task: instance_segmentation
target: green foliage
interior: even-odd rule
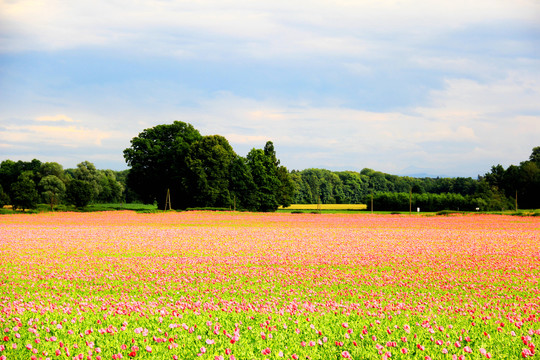
[[[4,191],[1,185],[0,186],[0,208],[1,208],[5,205],[10,203],[10,200],[8,194],[5,192]]]
[[[192,125],[177,121],[170,125],[159,125],[145,130],[131,140],[131,147],[124,150],[124,157],[127,163],[131,168],[127,178],[127,184],[140,198],[144,203],[151,204],[157,201],[159,209],[163,209],[165,205],[167,190],[170,189],[172,208],[184,209],[192,204],[193,194],[189,186],[193,181],[192,174],[186,162],[186,158],[192,144],[203,138],[200,134]]]
[[[59,164],[55,162],[46,162],[41,164],[39,172],[42,178],[51,175],[55,176],[62,181],[65,182],[66,178],[62,165]]]
[[[241,210],[249,210],[254,211],[257,209],[256,190],[256,186],[247,163],[247,159],[239,156],[236,156],[231,163],[229,176],[230,192],[233,202],[233,208]]]
[[[167,191],[170,191],[172,209],[196,208],[233,208],[241,210],[262,211],[275,211],[280,204],[288,205],[293,201],[294,185],[286,168],[279,165],[272,142],[267,142],[264,149],[252,149],[245,159],[237,155],[224,137],[219,135],[203,136],[189,124],[177,121],[170,125],[159,125],[153,128],[144,130],[139,136],[132,139],[130,148],[124,150],[124,157],[131,168],[126,181],[127,188],[134,191],[139,199],[146,203],[158,202],[158,207],[164,209]]]
[[[39,187],[41,190],[41,194],[44,201],[49,204],[52,212],[55,205],[59,204],[61,200],[64,196],[66,191],[66,187],[64,183],[55,175],[45,175],[39,183]]]
[[[232,204],[229,187],[231,165],[236,155],[229,143],[224,137],[217,135],[205,136],[192,144],[186,158],[186,163],[192,174],[191,178],[193,182],[190,187],[193,194],[193,203],[194,207],[222,207],[229,208]]]
[[[517,198],[518,207],[529,209],[540,208],[540,147],[534,147],[528,161],[521,162],[519,166],[511,165],[506,169],[501,165],[493,166],[490,172],[486,174],[483,178],[489,187],[489,191],[491,192],[491,196],[502,204],[501,209],[510,208],[515,208],[516,196]],[[481,189],[486,193],[486,185]]]
[[[123,198],[123,192],[124,188],[122,184],[118,181],[117,181],[115,173],[111,170],[99,170],[98,178],[99,188],[100,189],[97,200],[101,203],[111,203],[120,202]]]
[[[35,182],[31,179],[34,177],[34,173],[31,171],[23,171],[19,176],[16,181],[11,186],[11,198],[12,204],[14,209],[22,209],[23,211],[26,209],[32,209],[36,207],[38,202],[38,193],[36,189]]]
[[[248,154],[246,158],[246,163],[252,178],[255,190],[253,199],[254,205],[252,210],[261,211],[276,211],[279,205],[289,206],[294,198],[294,193],[295,186],[286,168],[282,166],[277,158],[273,143],[269,140],[265,145],[264,149],[252,149]]]
[[[264,151],[260,149],[252,149],[247,155],[247,163],[255,185],[255,201],[256,209],[260,211],[275,211],[278,207],[278,203],[276,195],[278,189],[280,185],[278,176],[277,175],[277,168],[270,158],[266,156]]]
[[[79,208],[83,208],[89,204],[92,199],[94,195],[94,188],[91,183],[86,181],[77,179],[73,179],[67,184],[66,193],[67,199],[70,204],[74,205]]]

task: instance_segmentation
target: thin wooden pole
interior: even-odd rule
[[[168,187],[167,192],[166,198],[165,209],[163,210],[167,210],[167,206],[168,206],[170,211],[172,208],[170,197],[170,190]]]
[[[373,194],[371,194],[371,212],[373,215]]]
[[[515,210],[517,213],[518,209],[518,202],[517,197],[518,199],[518,193],[516,188],[515,201]]]

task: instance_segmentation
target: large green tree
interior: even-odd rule
[[[69,203],[74,205],[79,208],[83,208],[89,204],[93,197],[93,186],[89,183],[84,180],[74,179],[69,181],[66,188],[66,193],[67,199]]]
[[[83,181],[87,183],[91,186],[92,190],[92,196],[91,201],[95,201],[98,200],[99,195],[102,191],[102,187],[100,181],[101,176],[100,171],[96,168],[94,164],[88,161],[84,161],[80,163],[76,167],[72,172],[74,180],[75,179]]]
[[[257,211],[257,201],[256,186],[249,168],[247,159],[236,155],[231,163],[229,175],[230,178],[229,183],[229,187],[234,209]]]
[[[98,179],[100,190],[98,197],[98,201],[102,203],[116,203],[122,201],[123,190],[124,190],[123,186],[117,179],[115,173],[111,170],[99,170]]]
[[[145,203],[152,203],[157,202],[159,208],[165,208],[167,192],[170,191],[170,195],[172,207],[178,209],[184,209],[192,204],[193,194],[189,186],[193,181],[190,170],[186,162],[186,157],[192,144],[202,138],[199,132],[192,125],[178,121],[170,125],[159,125],[145,130],[131,140],[131,147],[124,150],[124,157],[127,163],[131,167],[127,180],[128,186],[136,192]]]
[[[66,191],[66,187],[63,181],[59,179],[56,175],[48,175],[43,177],[39,183],[39,187],[41,190],[42,197],[45,202],[50,205],[51,211],[55,208],[53,207],[58,204],[64,196]]]
[[[259,211],[276,211],[279,205],[289,206],[294,196],[295,186],[286,168],[279,165],[280,161],[277,158],[273,143],[269,140],[265,145],[264,149],[252,149],[245,159],[255,186],[255,195],[254,200],[255,204],[255,209]]]
[[[11,201],[14,209],[22,208],[22,210],[34,208],[37,206],[38,198],[38,194],[35,183],[33,180],[34,175],[32,171],[23,171],[19,176],[16,181],[11,186]]]
[[[188,152],[186,159],[186,163],[189,169],[193,173],[190,177],[193,181],[191,187],[193,194],[193,202],[196,207],[230,207],[232,203],[229,189],[229,185],[231,165],[236,156],[235,152],[227,140],[223,136],[217,135],[203,137],[192,144]]]
[[[261,211],[275,211],[278,207],[277,192],[279,188],[280,184],[276,168],[270,157],[266,156],[264,151],[261,149],[252,149],[247,155],[247,164],[249,168],[256,188],[255,195],[256,210]]]

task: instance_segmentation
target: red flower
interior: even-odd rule
[[[137,355],[136,351],[133,351],[128,354],[130,357],[135,357]]]

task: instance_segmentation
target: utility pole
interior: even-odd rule
[[[515,199],[515,210],[517,213],[518,209],[518,202],[517,197],[518,199],[518,193],[516,188]]]
[[[371,212],[373,215],[373,193],[371,193]]]

